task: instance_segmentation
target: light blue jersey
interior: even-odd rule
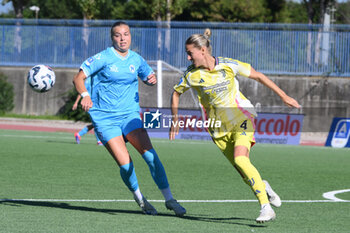
[[[127,135],[134,130],[142,127],[142,123],[139,111],[140,111],[138,89],[138,76],[141,80],[146,81],[148,76],[154,73],[152,69],[140,55],[130,50],[128,51],[128,55],[125,57],[120,56],[112,46],[103,51],[86,60],[80,67],[88,78],[92,77],[89,85],[89,80],[85,85],[90,94],[93,105],[89,110],[89,113],[96,131],[100,140],[105,144],[112,138],[123,135]],[[91,91],[88,90],[90,86]]]
[[[127,57],[123,57],[118,54],[112,46],[103,51],[86,60],[80,67],[86,76],[91,78],[91,98],[93,105],[90,111],[98,111],[118,113],[118,115],[126,115],[132,112],[139,111],[138,81],[137,77],[144,81],[145,81],[150,74],[154,73],[152,69],[140,55],[130,50],[129,49]]]

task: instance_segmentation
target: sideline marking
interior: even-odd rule
[[[7,202],[5,201],[14,202],[135,202],[134,200],[122,199],[109,200],[105,200],[73,199],[0,199],[0,202]],[[236,203],[255,202],[259,202],[256,200],[178,200],[179,202],[188,203]],[[323,203],[346,202],[350,202],[350,201],[346,200],[342,200],[340,198],[338,202],[338,200],[282,200],[282,203]],[[147,200],[150,202],[164,202],[164,200]]]
[[[39,131],[33,131],[34,132],[38,132],[61,134],[61,135],[59,135],[64,137],[51,136],[29,135],[17,135],[5,134],[1,134],[1,128],[0,131],[0,137],[8,137],[25,138],[29,138],[34,139],[32,138],[57,139],[68,140],[73,141],[75,137],[67,137],[62,135],[63,134],[67,134],[70,132],[65,132],[59,131],[55,132]],[[152,142],[159,143],[181,144],[183,144],[204,145],[202,144],[208,145],[208,142],[211,142],[211,140],[196,140],[178,139],[171,141],[165,138],[154,138],[150,137],[152,141]],[[285,148],[290,147],[296,149],[294,148],[311,149],[316,149],[314,148],[325,150],[334,150],[334,148],[330,147],[324,147],[300,144],[300,145],[275,144],[265,144],[261,143],[257,144],[256,145],[256,146],[263,147],[281,147]],[[95,138],[87,139],[84,138],[84,140],[90,141],[95,141]],[[345,150],[349,150],[349,148],[342,148]],[[20,130],[14,130],[18,132]],[[210,144],[214,145],[215,144],[209,143],[210,146]],[[31,131],[27,131],[27,132],[31,132]]]
[[[4,134],[0,134],[0,137],[7,137],[24,138],[35,139],[33,138],[42,139],[47,139],[66,140],[75,141],[74,137],[72,136],[73,137],[62,136],[64,137],[51,136],[31,135],[18,135]],[[171,141],[167,139],[154,138],[150,138],[152,139],[152,142],[162,143],[166,143],[187,144],[209,144],[207,143],[211,141],[204,141],[206,140],[200,141],[185,141],[182,139]],[[97,140],[94,138],[87,138],[88,142],[90,140]],[[84,137],[84,141],[86,140]],[[62,132],[57,132],[60,133]]]
[[[334,196],[337,194],[341,193],[350,192],[350,189],[345,189],[343,190],[337,190],[324,193],[323,192],[323,197],[330,200],[338,202],[350,202],[350,201],[341,199]]]

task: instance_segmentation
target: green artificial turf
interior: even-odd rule
[[[152,139],[153,144],[166,170],[170,185],[175,198],[180,201],[187,210],[186,217],[179,218],[165,208],[162,196],[151,178],[147,165],[136,151],[128,144],[129,151],[133,159],[141,191],[158,210],[159,216],[143,215],[119,176],[119,168],[103,146],[97,146],[93,135],[84,135],[80,145],[75,144],[73,135],[66,133],[58,133],[0,130],[0,232],[299,232],[348,232],[350,228],[350,192],[338,193],[336,197],[346,201],[342,202],[333,202],[324,198],[323,193],[338,190],[350,189],[350,150],[319,147],[258,144],[251,149],[251,161],[257,167],[263,178],[268,180],[277,193],[281,196],[283,203],[276,211],[277,217],[275,221],[264,224],[254,223],[260,208],[250,189],[211,141],[196,141]]]

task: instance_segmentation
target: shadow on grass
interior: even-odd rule
[[[77,206],[71,205],[67,203],[61,202],[55,202],[39,201],[21,200],[17,200],[5,199],[0,201],[0,204],[6,205],[17,206],[23,205],[32,206],[42,207],[57,208],[65,209],[70,210],[86,211],[91,212],[96,212],[105,213],[113,215],[118,213],[129,214],[144,214],[140,211],[125,210],[117,209],[110,209],[96,208],[81,206]]]
[[[57,208],[70,210],[83,211],[103,213],[114,215],[119,213],[120,214],[130,214],[145,215],[140,211],[129,210],[121,209],[112,209],[96,208],[81,206],[76,206],[63,202],[34,201],[28,200],[22,200],[2,199],[0,202],[1,205],[19,206],[23,205],[41,207]],[[198,221],[216,223],[227,224],[231,224],[251,227],[258,228],[262,228],[267,227],[266,225],[246,223],[242,223],[242,221],[246,221],[250,222],[255,221],[254,219],[242,218],[235,217],[223,218],[215,218],[198,215],[185,215],[187,216],[179,217],[179,219],[194,221]],[[169,217],[177,217],[173,214],[160,213],[156,216]]]
[[[198,221],[202,221],[206,222],[219,223],[232,224],[236,225],[247,226],[257,228],[261,228],[268,227],[265,225],[257,224],[243,223],[240,221],[247,221],[251,222],[255,221],[255,219],[241,218],[237,217],[223,218],[202,217],[198,216],[193,216],[187,215],[180,218],[189,220]]]

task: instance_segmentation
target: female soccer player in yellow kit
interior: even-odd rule
[[[192,88],[196,91],[199,101],[205,112],[207,119],[215,119],[215,121],[221,121],[221,125],[218,129],[213,126],[209,126],[208,130],[213,140],[230,162],[242,176],[244,181],[250,186],[259,201],[261,207],[260,214],[256,220],[259,224],[275,219],[276,215],[271,205],[278,207],[282,204],[279,197],[272,189],[267,181],[263,181],[258,171],[251,163],[249,157],[250,147],[255,144],[254,133],[254,118],[257,115],[252,104],[239,90],[239,83],[235,77],[238,75],[250,78],[263,84],[273,90],[282,100],[289,107],[301,108],[296,100],[290,97],[273,82],[263,74],[254,70],[250,64],[245,63],[229,58],[211,56],[211,47],[209,38],[211,34],[210,30],[206,28],[204,35],[198,34],[194,34],[187,39],[185,44],[186,46],[187,58],[193,63],[187,69],[182,76],[179,83],[175,85],[171,103],[173,122],[178,122],[178,107],[180,95],[190,88]],[[169,135],[170,140],[175,139],[175,135],[178,134],[179,128],[172,125]]]

